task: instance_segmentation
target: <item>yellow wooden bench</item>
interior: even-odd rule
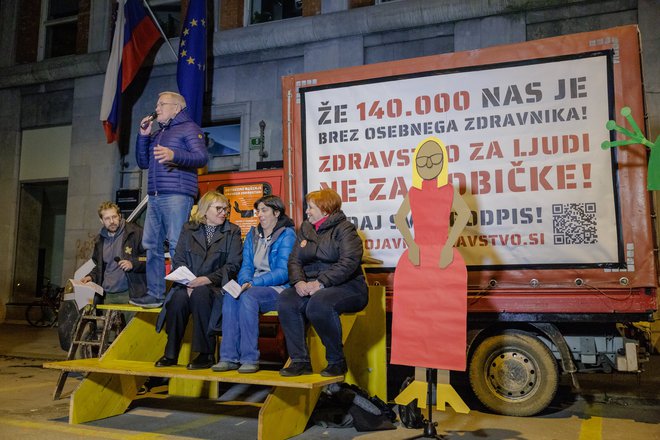
[[[324,377],[317,373],[325,367],[325,352],[319,337],[313,330],[307,334],[314,374],[289,378],[281,377],[277,371],[262,370],[253,374],[240,374],[235,371],[219,373],[209,370],[187,370],[185,366],[191,357],[190,344],[190,326],[184,339],[177,366],[156,368],[153,364],[164,352],[167,335],[154,330],[158,309],[145,309],[128,305],[105,305],[98,308],[136,312],[135,316],[100,359],[84,359],[45,363],[45,368],[88,373],[71,397],[69,423],[76,424],[122,414],[136,397],[139,389],[149,376],[170,378],[168,390],[169,394],[178,396],[216,398],[218,386],[210,386],[219,382],[265,385],[273,387],[260,410],[258,424],[258,439],[284,439],[302,433],[324,385],[342,381],[353,383],[384,400],[386,399],[385,300],[384,287],[371,286],[369,290],[370,300],[366,310],[355,314],[341,315],[345,352],[349,370],[345,377]]]

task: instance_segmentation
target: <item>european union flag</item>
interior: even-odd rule
[[[206,0],[190,0],[180,39],[177,72],[177,82],[179,90],[186,100],[188,115],[200,126],[202,121],[203,97],[205,84],[207,24],[206,15]]]

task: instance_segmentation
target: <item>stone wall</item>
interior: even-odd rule
[[[14,259],[16,244],[15,238],[17,222],[18,193],[19,187],[18,180],[20,153],[20,125],[19,121],[20,97],[19,91],[15,89],[0,90],[0,100],[3,104],[0,108],[0,159],[0,198],[0,204],[4,212],[3,219],[0,223],[0,322],[4,320],[7,312],[6,303],[10,302],[13,289],[13,281]]]

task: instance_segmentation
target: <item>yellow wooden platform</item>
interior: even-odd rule
[[[257,439],[278,440],[293,437],[303,431],[320,395],[322,386],[343,380],[357,385],[382,399],[386,399],[385,293],[383,287],[372,285],[369,289],[370,300],[367,308],[361,313],[341,315],[345,353],[349,370],[345,377],[324,378],[318,374],[325,366],[325,350],[317,334],[312,329],[308,334],[308,342],[313,370],[315,374],[290,378],[280,377],[276,371],[262,371],[252,374],[240,374],[236,372],[217,373],[210,370],[186,370],[185,365],[191,360],[190,325],[180,352],[177,366],[156,368],[153,363],[163,355],[167,336],[165,332],[155,333],[155,323],[159,309],[146,309],[130,305],[104,305],[97,308],[135,312],[135,316],[100,359],[89,359],[47,363],[43,367],[71,371],[79,371],[88,373],[71,397],[69,423],[77,424],[122,414],[136,397],[138,391],[149,376],[170,377],[168,394],[181,396],[217,398],[217,382],[244,383],[273,386],[260,410]]]
[[[116,360],[102,361],[97,358],[91,358],[45,363],[42,367],[73,372],[88,372],[118,374],[134,376],[175,378],[219,382],[249,384],[269,386],[281,386],[295,388],[311,389],[343,381],[345,376],[325,377],[318,374],[307,375],[296,377],[281,377],[278,371],[261,370],[255,373],[247,374],[241,374],[236,371],[220,372],[215,372],[209,369],[201,370],[187,370],[185,366],[155,367],[153,362],[122,360]]]
[[[157,314],[160,313],[161,309],[160,307],[156,308],[145,308],[137,306],[130,304],[103,304],[95,306],[98,310],[116,310],[130,312],[153,313]]]

